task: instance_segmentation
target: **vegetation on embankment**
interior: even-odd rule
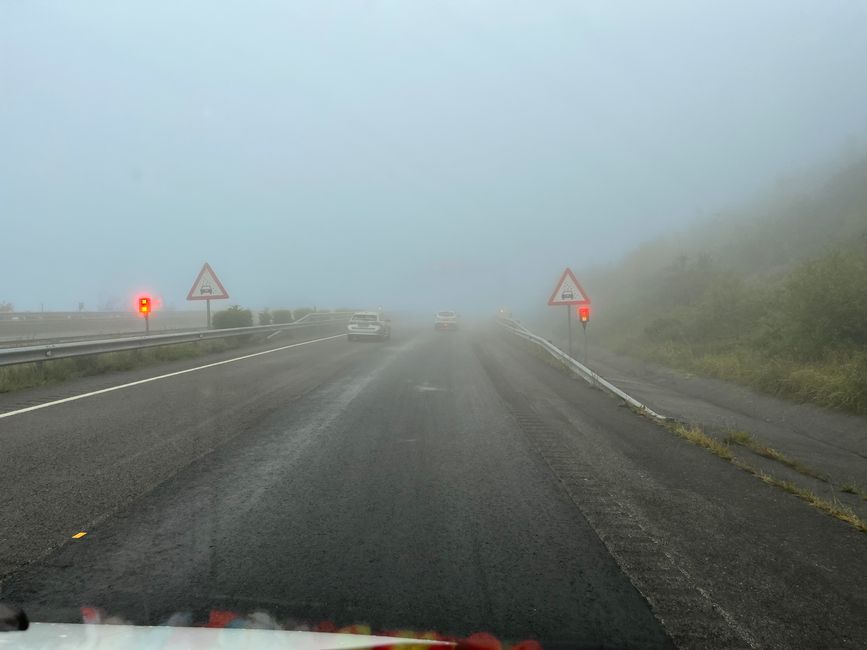
[[[159,365],[167,362],[193,358],[238,348],[248,342],[244,336],[223,339],[205,340],[195,342],[146,348],[22,364],[0,368],[0,393],[67,381],[76,378],[93,376],[115,371],[123,371]]]
[[[867,413],[867,158],[843,167],[812,191],[795,188],[775,191],[774,196],[738,214],[720,216],[685,233],[645,244],[614,267],[587,274],[595,305],[593,328],[595,340],[612,349],[704,375],[736,381],[769,393],[863,414]]]

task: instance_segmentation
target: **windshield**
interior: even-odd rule
[[[867,1],[803,0],[741,2],[656,0],[184,0],[0,2],[0,630],[25,613],[48,648],[88,638],[90,627],[63,640],[49,622],[359,632],[473,641],[467,648],[867,648]],[[0,631],[0,647],[28,648],[26,638]]]

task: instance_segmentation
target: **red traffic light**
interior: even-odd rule
[[[148,315],[151,311],[151,299],[148,297],[140,297],[138,300],[138,310],[140,314],[144,315]]]
[[[582,305],[577,308],[578,315],[580,322],[586,324],[590,319],[590,305]]]

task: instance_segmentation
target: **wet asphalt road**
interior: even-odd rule
[[[488,342],[488,332],[435,333],[426,329],[397,328],[395,338],[386,343],[350,343],[339,337],[1,419],[0,512],[5,523],[0,539],[0,599],[19,602],[35,620],[80,620],[79,605],[94,605],[134,623],[159,623],[178,611],[200,612],[209,608],[266,611],[283,620],[367,623],[378,629],[409,628],[461,635],[484,630],[511,641],[535,637],[550,647],[670,647],[671,640],[515,416],[507,394],[495,386],[489,371],[503,349]],[[165,372],[162,367],[2,397],[0,412]],[[203,365],[207,359],[174,364],[175,368]]]

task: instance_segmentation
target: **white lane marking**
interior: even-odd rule
[[[33,411],[106,393],[172,377],[198,371],[247,359],[288,349],[343,337],[345,334],[340,334],[284,346],[208,364],[144,379],[61,399],[0,414],[0,419],[9,417]]]
[[[414,387],[416,391],[423,392],[442,392],[446,390],[446,389],[432,385],[426,382],[415,385]]]

